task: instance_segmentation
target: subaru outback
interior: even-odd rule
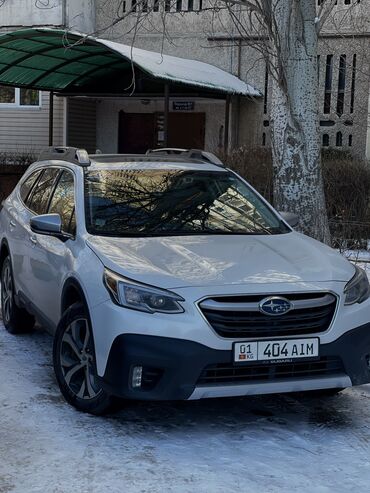
[[[65,399],[79,410],[97,414],[107,411],[117,398],[157,400],[178,400],[302,391],[336,392],[344,388],[370,382],[370,287],[366,274],[335,251],[293,229],[294,216],[276,212],[247,182],[211,155],[201,151],[152,152],[145,155],[88,155],[86,151],[70,148],[54,148],[48,150],[31,166],[3,205],[0,215],[1,306],[4,325],[13,334],[32,330],[36,321],[53,334],[53,363],[58,384]]]

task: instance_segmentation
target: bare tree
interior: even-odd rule
[[[302,231],[329,244],[330,238],[321,168],[321,150],[319,134],[318,92],[317,75],[318,34],[335,4],[335,0],[323,0],[318,12],[315,0],[218,0],[210,8],[216,11],[227,10],[234,27],[243,38],[250,41],[266,60],[272,80],[271,133],[274,173],[274,202],[277,209],[283,211],[294,211],[300,215],[300,227]],[[135,11],[142,13],[136,17],[136,23],[130,28],[137,32],[144,18],[148,16],[148,1],[142,0],[134,4]],[[117,2],[117,14],[113,24],[125,21],[131,13],[122,7],[124,2]],[[166,11],[171,9],[163,9],[163,36],[167,36],[165,20]]]
[[[316,17],[316,0],[272,0],[261,2],[264,24],[267,28],[272,54],[270,61],[270,71],[273,75],[272,90],[271,115],[272,145],[274,172],[274,205],[280,210],[292,210],[299,214],[301,231],[329,244],[330,239],[321,168],[321,149],[319,137],[318,88],[317,79],[318,30],[335,1],[327,0],[323,3],[321,17]]]

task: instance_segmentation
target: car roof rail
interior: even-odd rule
[[[213,164],[200,159],[189,158],[178,155],[144,154],[93,154],[95,155],[90,155],[90,157],[94,163],[98,164],[103,163],[110,164],[126,162],[131,162],[174,163],[186,163],[209,164]]]
[[[146,153],[146,155],[159,155],[186,158],[195,160],[216,165],[216,166],[225,167],[224,163],[214,154],[205,150],[197,149],[168,148],[159,148],[157,149],[149,149]]]
[[[85,167],[90,166],[91,163],[89,155],[85,149],[70,147],[56,146],[58,147],[49,147],[45,149],[40,153],[38,161],[51,160],[60,160],[70,162]]]

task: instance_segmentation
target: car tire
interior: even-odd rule
[[[66,401],[80,411],[96,415],[101,415],[111,410],[116,402],[100,385],[97,379],[95,351],[90,319],[87,309],[83,303],[75,303],[65,311],[58,325],[53,344],[53,362],[55,374],[61,391]]]
[[[17,306],[15,298],[14,279],[10,256],[7,256],[3,263],[1,273],[1,306],[3,323],[7,331],[12,334],[26,333],[32,331],[35,323],[34,317],[25,310]]]

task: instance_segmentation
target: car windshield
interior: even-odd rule
[[[181,169],[119,169],[102,169],[85,171],[85,204],[87,229],[90,234],[118,237],[123,236],[154,236],[216,234],[280,234],[290,231],[285,225],[255,193],[242,181],[229,171],[204,171]]]

